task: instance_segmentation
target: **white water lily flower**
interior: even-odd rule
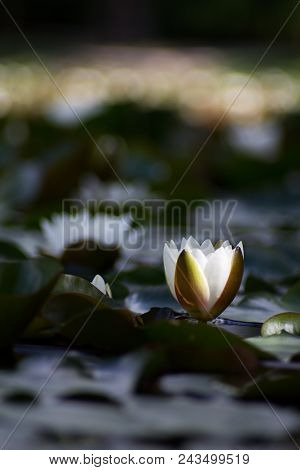
[[[219,315],[233,300],[239,288],[242,279],[244,264],[244,255],[242,241],[234,249],[228,241],[223,242],[221,241],[214,246],[210,240],[206,240],[200,245],[192,236],[188,239],[182,238],[181,246],[179,251],[174,241],[165,244],[164,249],[164,264],[166,279],[171,292],[175,298],[187,312],[198,319],[207,321],[212,319]]]
[[[104,279],[98,273],[94,278],[91,284],[95,287],[105,295],[106,295],[110,298],[112,298],[112,295],[110,287],[108,283],[105,283]]]
[[[68,247],[86,241],[92,241],[105,246],[118,247],[122,247],[125,237],[131,229],[131,220],[129,216],[112,216],[104,214],[98,214],[94,216],[90,215],[87,211],[83,211],[74,215],[70,215],[66,213],[58,214],[54,214],[50,220],[44,218],[41,222],[41,226],[44,242],[42,247],[45,252],[56,257],[60,257]]]
[[[84,211],[80,216],[75,218],[70,215],[65,213],[59,214],[54,214],[51,219],[43,219],[40,223],[44,240],[44,251],[56,257],[60,257],[62,255],[66,248],[88,238],[88,231],[89,223],[89,215]],[[77,224],[79,230],[74,230]]]

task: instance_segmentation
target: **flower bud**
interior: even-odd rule
[[[192,236],[187,240],[183,238],[180,250],[178,250],[174,242],[166,243],[164,249],[164,264],[166,279],[171,292],[177,301],[181,304],[184,309],[194,317],[206,321],[211,320],[216,317],[227,308],[237,294],[242,278],[244,266],[244,258],[243,247],[241,241],[234,249],[228,241],[222,242],[218,242],[214,248],[210,240],[206,240],[200,245]]]

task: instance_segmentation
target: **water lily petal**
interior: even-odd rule
[[[237,246],[238,247],[241,249],[241,252],[244,259],[244,249],[242,241],[240,241]]]
[[[208,261],[206,257],[201,250],[195,249],[190,252],[197,261],[203,272],[207,264],[207,260]]]
[[[240,286],[243,274],[244,265],[244,261],[241,249],[239,246],[233,251],[233,254],[231,263],[230,272],[226,283],[224,286],[223,290],[217,299],[214,304],[211,305],[210,311],[213,317],[217,316],[220,313],[231,303],[235,296]]]
[[[204,273],[199,264],[192,254],[185,250],[183,250],[180,254],[177,261],[175,273],[175,289],[178,301],[188,311],[192,313],[199,312],[205,313],[208,300],[209,300],[209,287],[205,277]]]
[[[172,249],[176,250],[178,252],[177,246],[176,245],[174,241],[172,239],[169,243],[169,247]]]
[[[186,250],[192,251],[194,249],[200,249],[200,245],[196,239],[194,237],[190,236],[187,240],[185,247]]]
[[[215,252],[215,249],[211,241],[212,240],[206,239],[201,245],[200,247],[203,253],[203,254],[207,256],[207,255]]]
[[[105,281],[104,280],[98,273],[94,278],[92,282],[90,283],[93,285],[100,291],[104,294],[106,295],[107,294]]]
[[[203,271],[207,263],[207,259],[205,255],[203,253],[198,242],[191,236],[187,241],[185,245],[185,250],[190,252],[194,257],[197,261],[202,269]]]
[[[214,305],[221,295],[224,289],[230,274],[232,263],[232,256],[228,256],[227,250],[221,247],[213,253],[209,255],[207,264],[204,271],[210,290],[209,309]]]

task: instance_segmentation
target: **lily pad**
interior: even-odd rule
[[[255,374],[259,367],[258,359],[272,359],[271,355],[260,350],[233,334],[225,331],[219,327],[200,323],[191,323],[183,321],[161,321],[149,325],[145,328],[146,340],[153,351],[141,374],[137,383],[137,391],[142,393],[157,392],[157,380],[166,373],[191,373],[200,372],[247,376],[247,373]]]
[[[272,354],[278,358],[284,361],[289,361],[295,354],[300,353],[300,338],[285,334],[282,334],[278,336],[262,337],[258,337],[248,338],[247,341],[251,344],[257,348]]]
[[[128,310],[122,309],[111,309],[105,308],[99,309],[95,308],[90,310],[89,314],[86,313],[73,317],[62,326],[60,333],[77,346],[81,346],[95,349],[98,353],[111,355],[123,353],[141,346],[143,337],[142,332],[136,325],[135,317]]]
[[[61,275],[48,300],[43,309],[43,315],[50,321],[51,321],[57,332],[76,345],[79,346],[94,348],[103,353],[112,354],[123,352],[139,345],[140,341],[141,331],[137,328],[138,324],[138,317],[134,316],[129,310],[124,307],[121,301],[116,301],[106,296],[88,281],[80,277],[69,275]]]
[[[63,274],[59,278],[52,292],[43,309],[43,315],[54,323],[58,324],[62,324],[78,315],[89,314],[91,309],[95,308],[98,310],[105,308],[109,309],[122,307],[122,303],[114,300],[106,296],[87,280],[80,277],[67,274]]]
[[[1,310],[0,323],[0,347],[5,347],[11,344],[16,338],[26,327],[38,312],[42,304],[46,299],[49,293],[53,287],[62,269],[60,264],[57,261],[45,258],[15,261],[2,261],[0,264],[0,306]]]
[[[284,332],[294,335],[300,335],[300,313],[296,313],[284,312],[271,317],[265,321],[261,329],[262,336],[266,336],[279,335]]]

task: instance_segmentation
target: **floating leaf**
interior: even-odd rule
[[[284,332],[294,335],[300,335],[300,313],[296,313],[284,312],[271,317],[265,321],[261,328],[261,332],[262,336],[266,336],[279,335]]]
[[[143,338],[141,330],[136,325],[136,321],[132,314],[127,310],[123,309],[111,309],[105,308],[99,309],[95,306],[91,311],[76,316],[67,321],[61,328],[60,333],[77,346],[91,347],[104,354],[108,354],[112,355],[131,350],[140,346]]]
[[[62,275],[56,285],[43,309],[43,315],[56,326],[56,331],[78,346],[92,347],[104,353],[114,354],[131,349],[139,344],[141,331],[137,328],[138,322],[138,318],[133,315],[130,311],[123,307],[122,303],[114,300],[104,295],[94,286],[89,282],[79,277],[70,275]]]
[[[95,308],[99,310],[103,308],[120,308],[123,304],[106,296],[87,280],[80,277],[66,274],[60,276],[48,300],[43,309],[43,315],[48,319],[57,324],[62,324],[71,318],[84,314],[89,314],[92,309]]]
[[[272,356],[259,350],[232,333],[227,332],[218,327],[200,323],[190,323],[181,321],[173,322],[162,321],[151,324],[145,328],[147,342],[154,350],[142,372],[137,385],[137,391],[142,392],[151,392],[156,391],[157,381],[160,376],[167,373],[192,372],[223,373],[245,375],[249,371],[254,375],[258,367],[258,358],[272,358]]]
[[[61,271],[61,266],[57,261],[45,258],[19,261],[4,261],[0,263],[0,306],[1,310],[0,323],[0,347],[4,347],[12,343],[15,338],[22,332],[38,312],[42,304],[53,287]]]
[[[248,342],[256,347],[273,355],[284,361],[289,361],[295,354],[300,353],[300,339],[290,335],[282,334],[278,336],[263,337],[259,337],[247,338]]]

